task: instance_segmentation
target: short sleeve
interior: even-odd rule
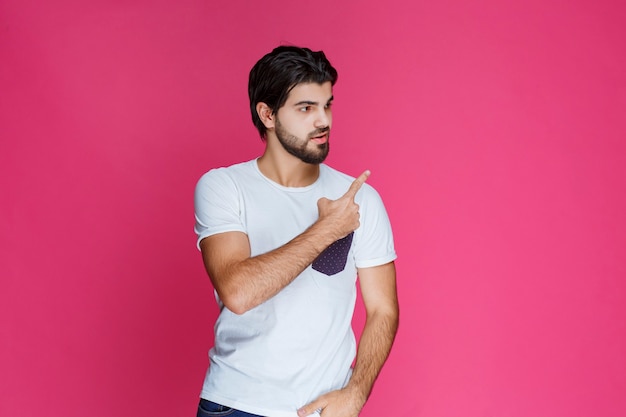
[[[389,218],[381,198],[377,191],[368,184],[364,184],[357,195],[357,202],[360,207],[360,226],[355,232],[355,250],[354,255],[357,268],[364,268],[382,265],[395,260],[397,257],[395,250],[392,230]]]
[[[245,229],[241,219],[241,212],[237,186],[223,168],[218,168],[208,172],[201,177],[196,186],[194,196],[195,223],[194,230],[197,235],[197,247],[200,248],[200,241],[206,237],[216,234],[231,231],[240,231],[245,233]]]

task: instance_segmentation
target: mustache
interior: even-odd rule
[[[315,137],[320,136],[330,131],[330,128],[328,127],[323,127],[325,128],[320,128],[310,133],[309,132],[308,138],[310,139]]]

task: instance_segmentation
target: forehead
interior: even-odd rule
[[[298,103],[304,101],[321,103],[325,103],[332,98],[332,85],[330,81],[321,84],[317,83],[305,83],[297,84],[290,92],[285,104],[288,105]]]

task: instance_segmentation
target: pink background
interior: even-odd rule
[[[539,416],[626,416],[626,173],[626,49],[625,8],[620,1],[357,1],[268,2],[186,0],[168,1],[0,1],[0,416],[193,416],[195,412],[217,309],[194,241],[192,195],[195,182],[206,170],[255,157],[264,149],[250,121],[246,93],[247,73],[256,60],[281,42],[323,49],[339,70],[330,164],[353,175],[371,168],[370,182],[382,193],[392,220],[397,240],[401,325],[396,344],[362,416],[520,417]],[[358,329],[364,319],[361,313],[354,318]]]

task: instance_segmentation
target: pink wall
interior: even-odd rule
[[[626,416],[626,172],[626,49],[625,8],[620,1],[385,1],[264,2],[187,0],[171,1],[47,1],[2,0],[0,8],[0,416],[20,417],[43,412],[48,416],[194,416],[216,309],[194,240],[192,194],[196,179],[207,169],[257,156],[263,148],[249,120],[246,92],[247,71],[260,56],[283,41],[325,50],[341,73],[336,87],[335,125],[330,163],[352,175],[371,168],[371,182],[385,198],[397,238],[399,285],[402,318],[397,343],[362,416],[520,417],[539,416]]]

